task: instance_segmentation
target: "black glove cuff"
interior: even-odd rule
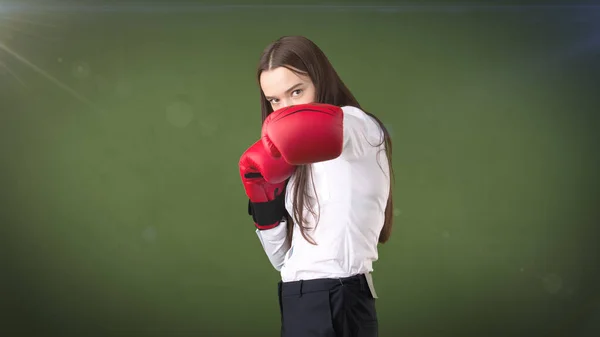
[[[285,194],[281,192],[274,200],[266,202],[258,203],[254,203],[249,200],[248,207],[248,214],[251,215],[256,225],[261,226],[267,226],[272,225],[282,220],[287,213],[285,206]]]

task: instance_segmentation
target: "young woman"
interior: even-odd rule
[[[393,216],[391,151],[392,145],[388,132],[380,120],[365,111],[342,81],[320,48],[307,38],[299,36],[285,36],[270,44],[263,52],[258,69],[263,125],[261,138],[240,158],[240,170],[249,200],[249,212],[253,217],[262,246],[275,269],[280,271],[279,294],[283,337],[330,336],[378,336],[378,322],[375,307],[375,293],[371,276],[373,262],[378,259],[377,244],[386,242],[391,234]]]

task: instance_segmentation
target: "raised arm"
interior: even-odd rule
[[[247,195],[249,199],[248,212],[252,217],[259,237],[264,250],[273,266],[279,270],[283,264],[283,260],[290,245],[286,242],[287,230],[284,218],[286,214],[285,203],[285,194],[287,181],[294,171],[295,167],[287,163],[281,158],[276,158],[270,155],[260,140],[246,150],[239,160],[240,175]]]

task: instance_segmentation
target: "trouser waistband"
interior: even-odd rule
[[[306,280],[287,282],[279,282],[280,289],[282,296],[286,296],[301,295],[306,293],[330,290],[339,286],[358,286],[363,290],[368,288],[367,280],[364,274],[360,274],[349,277],[341,278],[329,278]]]

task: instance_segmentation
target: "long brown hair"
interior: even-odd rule
[[[316,102],[340,106],[354,106],[364,111],[354,96],[340,78],[323,51],[313,42],[302,36],[284,36],[267,46],[261,56],[257,71],[257,77],[259,85],[261,99],[262,121],[273,111],[260,86],[260,77],[262,72],[280,67],[285,67],[298,74],[308,76],[316,87]],[[312,173],[309,165],[301,165],[296,170],[293,189],[293,217],[305,239],[313,244],[317,244],[307,236],[303,209],[306,207],[314,216],[314,210],[311,205],[306,203],[308,181],[312,181]],[[375,119],[383,131],[384,137],[381,143],[375,146],[381,146],[385,141],[385,150],[388,161],[390,176],[390,186],[389,195],[385,211],[385,221],[379,236],[379,242],[384,243],[388,241],[391,235],[393,219],[393,201],[392,190],[393,175],[392,162],[392,142],[388,132],[384,125],[377,117],[365,111],[370,116]],[[293,223],[288,215],[288,237],[290,240],[293,232]]]

